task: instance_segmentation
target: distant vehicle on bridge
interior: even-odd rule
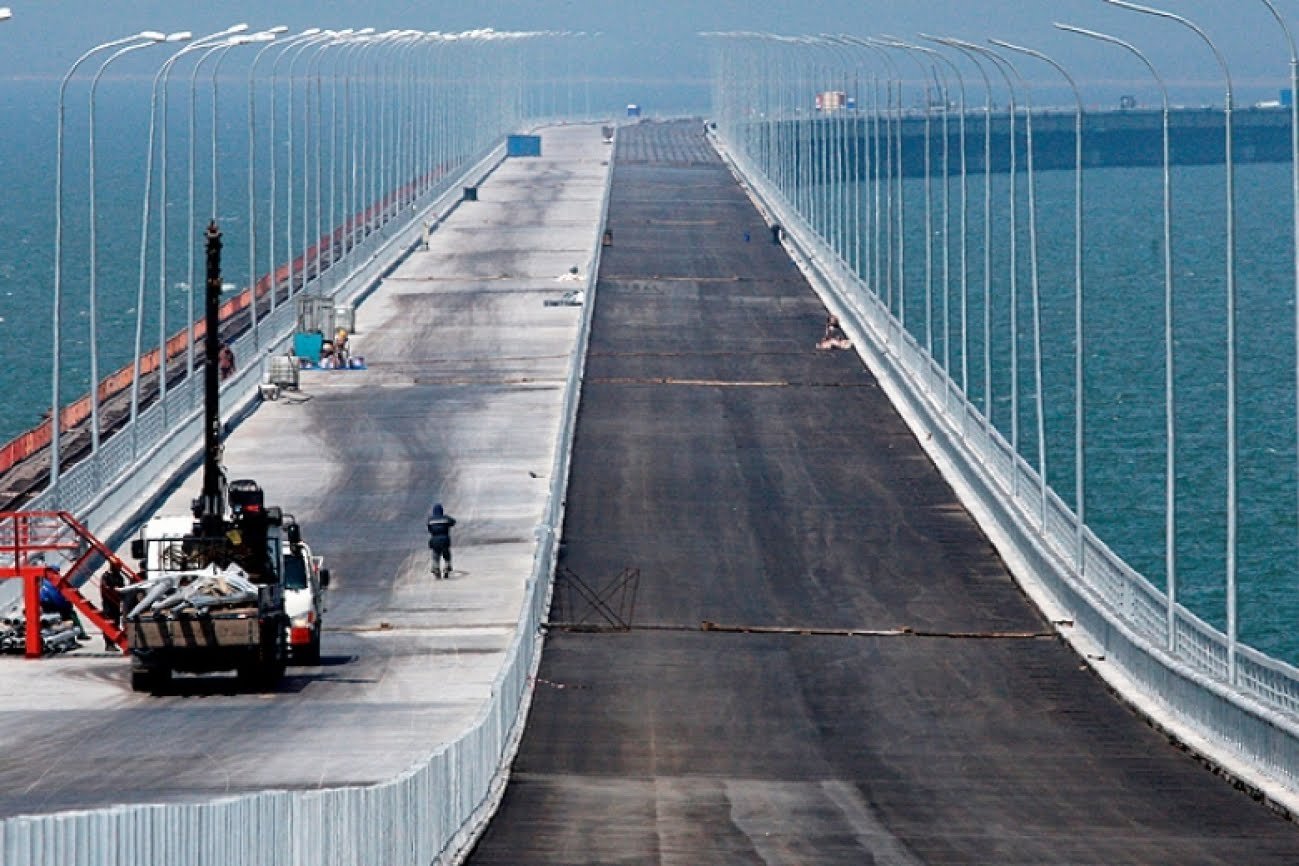
[[[816,94],[815,101],[815,111],[823,113],[830,113],[845,110],[852,110],[855,106],[855,100],[842,91],[823,91]]]

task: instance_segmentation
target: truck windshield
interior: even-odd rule
[[[285,556],[284,561],[284,576],[283,585],[285,589],[304,589],[308,587],[308,579],[304,561],[300,556]]]

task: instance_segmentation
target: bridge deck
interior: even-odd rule
[[[617,239],[603,263],[567,513],[565,566],[596,587],[629,566],[642,572],[632,631],[625,633],[550,632],[529,725],[502,810],[475,852],[473,863],[1154,864],[1299,862],[1299,830],[1206,771],[1118,702],[1050,632],[853,353],[816,353],[826,312],[692,125],[630,127],[621,133],[609,224]],[[788,629],[788,634],[698,630],[700,622]],[[880,630],[880,635],[799,634],[803,630]]]
[[[187,801],[252,790],[366,784],[389,779],[469,727],[487,700],[516,627],[548,491],[568,365],[580,322],[581,308],[544,306],[577,284],[556,280],[576,265],[586,275],[597,234],[609,155],[596,126],[546,130],[542,158],[507,161],[482,187],[479,201],[459,208],[432,236],[430,251],[415,253],[360,307],[354,349],[370,363],[367,371],[305,373],[300,392],[263,406],[228,439],[225,461],[231,478],[255,477],[267,491],[267,501],[297,516],[315,553],[324,555],[334,574],[320,667],[295,667],[277,694],[241,694],[229,679],[178,679],[170,693],[156,697],[130,693],[124,658],[84,651],[41,661],[0,659],[0,817],[130,802]],[[436,496],[455,517],[455,571],[449,581],[430,580],[423,519]],[[172,496],[164,511],[184,514],[199,485],[195,476]]]

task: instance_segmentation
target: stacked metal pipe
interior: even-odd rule
[[[214,565],[206,569],[162,574],[145,581],[137,589],[141,594],[138,601],[127,614],[130,619],[144,615],[171,616],[209,613],[217,609],[239,607],[257,603],[259,593],[258,586],[250,581],[246,572],[234,565],[224,568]]]

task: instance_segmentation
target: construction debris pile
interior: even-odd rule
[[[43,651],[48,654],[71,651],[79,646],[80,628],[73,622],[56,613],[43,613],[40,617],[40,634]],[[21,599],[12,605],[0,618],[0,653],[23,653],[26,645],[27,621],[23,608],[23,603]]]
[[[542,304],[547,307],[579,307],[583,305],[584,301],[584,291],[580,290],[571,290],[566,292],[558,299],[545,299]]]
[[[852,348],[852,344],[845,334],[836,316],[830,315],[827,320],[823,338],[816,344],[816,348],[823,351],[836,349],[847,350]]]
[[[204,569],[179,572],[164,572],[133,587],[138,594],[138,600],[127,614],[128,618],[151,615],[165,617],[203,615],[220,610],[257,605],[260,588],[249,579],[247,572],[235,565],[222,568],[214,564]]]

